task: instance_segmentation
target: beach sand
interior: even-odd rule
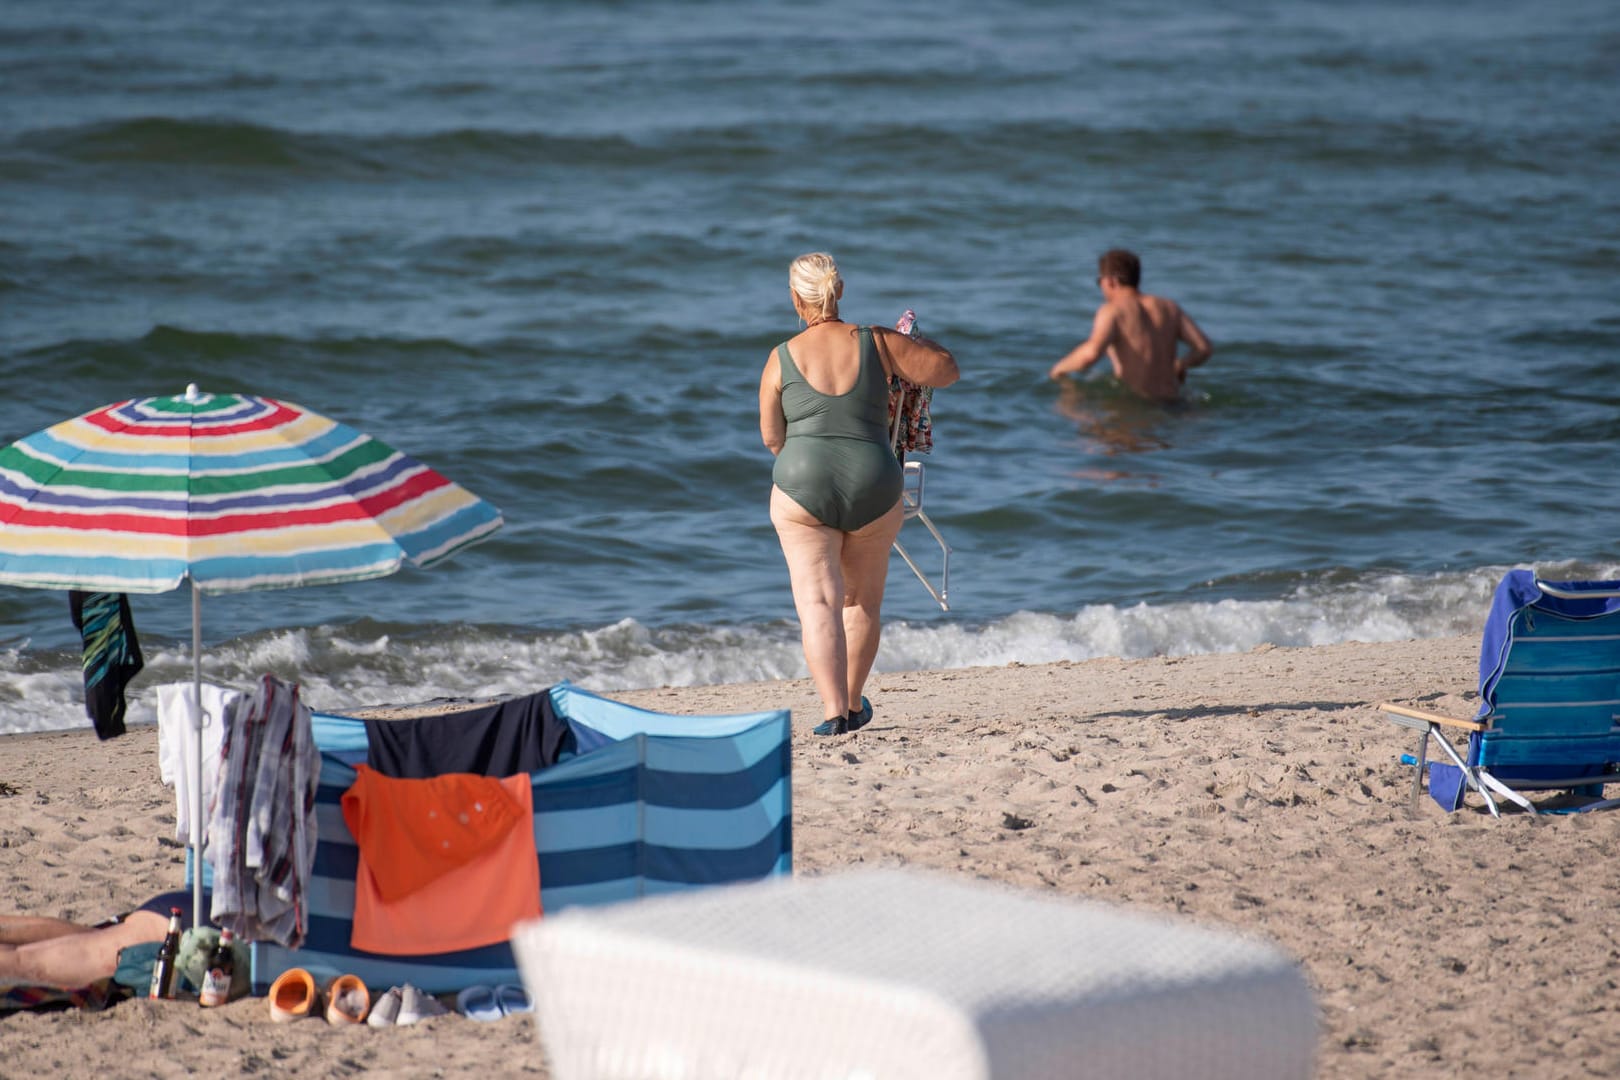
[[[1409,810],[1410,771],[1396,761],[1414,740],[1372,707],[1385,698],[1471,716],[1478,639],[1457,638],[1215,655],[885,674],[873,678],[874,723],[855,736],[822,740],[807,734],[820,712],[808,681],[633,691],[612,696],[664,712],[711,713],[788,706],[795,710],[794,815],[796,873],[818,875],[857,865],[910,865],[1095,900],[1265,936],[1299,958],[1322,1011],[1317,1075],[1338,1078],[1479,1074],[1549,1077],[1620,1076],[1620,919],[1615,918],[1620,813],[1493,820],[1477,808],[1446,816],[1429,800]],[[214,1010],[134,999],[103,1013],[18,1014],[0,1021],[0,1077],[291,1073],[297,1075],[546,1076],[530,1016],[483,1025],[452,1015],[403,1029],[332,1028],[317,1020],[273,1026],[260,998]],[[147,727],[103,745],[88,730],[0,738],[0,823],[3,908],[91,920],[128,908],[180,882],[184,853],[172,842],[172,795],[158,783],[155,730]]]

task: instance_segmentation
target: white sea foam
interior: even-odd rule
[[[628,618],[596,629],[558,632],[486,627],[442,627],[408,642],[387,633],[360,634],[352,627],[299,628],[262,633],[207,648],[203,665],[205,680],[245,686],[263,671],[301,682],[306,702],[331,712],[371,704],[517,695],[566,679],[601,692],[656,686],[680,686],[802,677],[805,669],[794,624],[651,628]],[[1089,605],[1068,616],[1023,611],[977,626],[951,621],[887,624],[877,667],[880,672],[1125,657],[1247,651],[1258,645],[1313,646],[1353,640],[1375,642],[1477,633],[1503,566],[1431,575],[1377,574],[1344,583],[1300,585],[1282,598]],[[78,660],[70,653],[41,654],[15,649],[0,653],[0,734],[87,726]],[[156,684],[191,679],[190,650],[179,646],[147,650],[147,668],[130,688],[129,723],[152,722]],[[1620,567],[1584,567],[1579,577],[1620,577]],[[1543,566],[1542,573],[1557,578],[1559,568]]]

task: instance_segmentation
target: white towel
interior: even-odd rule
[[[176,840],[183,844],[191,843],[191,818],[197,786],[196,733],[193,718],[193,682],[161,684],[156,688],[160,775],[163,784],[174,787],[176,798]],[[241,695],[239,691],[204,683],[200,689],[205,720],[203,732],[203,812],[206,819],[213,795],[223,726],[222,717]]]

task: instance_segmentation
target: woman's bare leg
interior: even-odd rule
[[[886,515],[846,536],[842,554],[842,567],[845,586],[842,619],[848,655],[847,678],[847,699],[850,709],[859,710],[864,687],[878,651],[881,634],[881,606],[885,591],[890,549],[902,523],[902,508],[899,501]]]
[[[843,621],[839,613],[846,588],[841,557],[847,535],[821,522],[774,486],[771,495],[771,519],[777,530],[789,573],[796,610],[801,624],[801,640],[811,677],[824,706],[824,718],[844,718],[848,709],[847,684],[848,658]]]

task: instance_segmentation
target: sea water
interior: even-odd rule
[[[893,561],[879,670],[1200,652],[1475,633],[1501,571],[1526,564],[1553,578],[1620,576],[1612,481],[1620,472],[1620,9],[1609,3],[1152,3],[1114,10],[1053,3],[570,3],[275,0],[264,5],[6,2],[0,25],[0,444],[113,400],[202,389],[279,396],[344,421],[422,459],[501,508],[508,524],[494,539],[434,568],[356,584],[203,599],[204,676],[238,685],[267,670],[300,680],[320,707],[526,692],[566,678],[598,690],[802,676],[785,569],[766,513],[771,459],[757,435],[757,379],[769,348],[796,331],[785,266],[799,252],[827,248],[842,262],[848,319],[889,324],[907,307],[960,358],[963,381],[936,395],[926,509],[953,546],[949,613]],[[1177,408],[1138,402],[1104,374],[1058,386],[1044,372],[1090,330],[1097,253],[1118,244],[1143,255],[1146,289],[1179,299],[1217,347]],[[0,587],[0,732],[84,726],[77,647],[64,594]],[[133,686],[132,718],[150,718],[153,684],[190,677],[190,597],[186,592],[132,598],[148,668]],[[901,540],[937,576],[932,543],[915,523]]]

